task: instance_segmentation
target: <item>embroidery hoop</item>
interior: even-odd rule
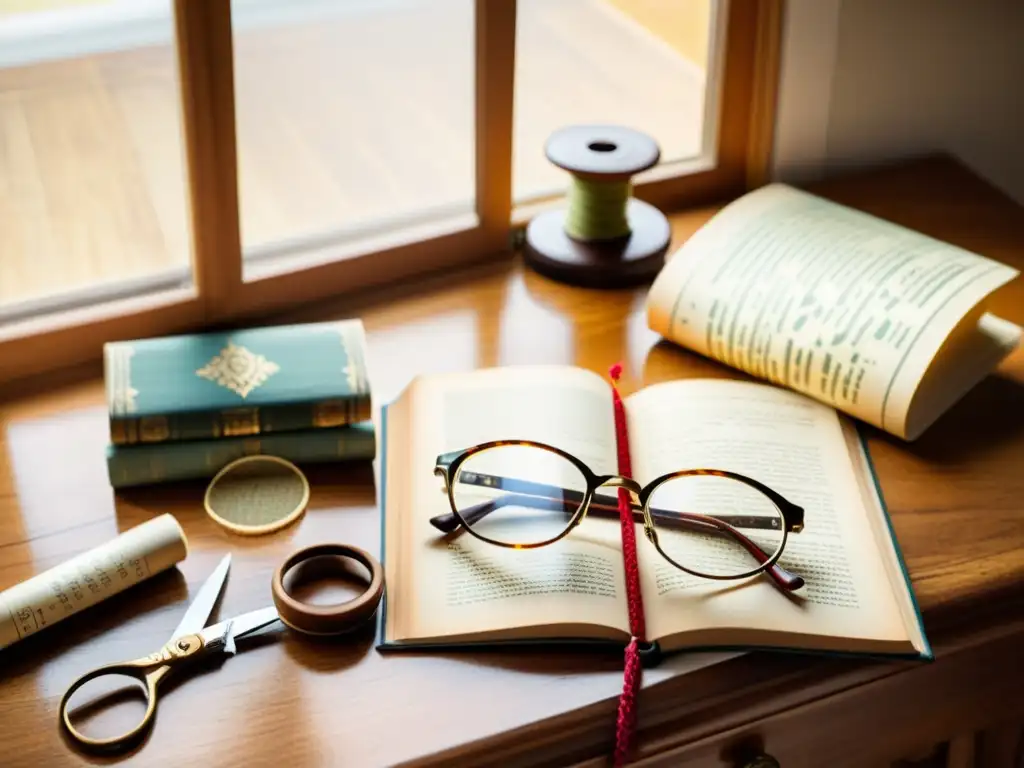
[[[243,535],[263,535],[277,531],[293,523],[303,515],[307,507],[310,495],[310,486],[304,473],[293,463],[278,456],[259,454],[239,458],[227,464],[210,481],[204,495],[204,508],[209,517],[222,527],[235,533]],[[267,520],[256,523],[245,523],[230,519],[216,509],[215,497],[220,483],[232,475],[261,464],[269,466],[273,463],[275,469],[282,468],[293,477],[291,481],[300,499],[292,506],[274,508],[273,501],[270,506],[260,507],[260,516]],[[251,483],[255,485],[258,492],[260,482],[265,484],[271,476],[262,477],[258,475],[251,475]],[[281,472],[276,472],[272,477],[279,477]]]

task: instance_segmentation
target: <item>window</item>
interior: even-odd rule
[[[271,19],[255,12],[253,0],[232,0],[239,186],[243,253],[247,265],[306,249],[315,244],[335,244],[387,228],[473,213],[475,200],[473,168],[474,0],[419,0],[399,3],[344,0],[276,2]]]
[[[7,324],[105,298],[191,283],[189,231],[180,108],[171,0],[152,1],[137,36],[144,46],[134,50],[118,44],[117,37],[132,19],[125,4],[112,2],[90,8],[24,0],[6,4],[0,18],[0,323]]]
[[[565,185],[564,172],[547,161],[541,150],[547,137],[563,126],[581,123],[608,123],[635,126],[652,136],[660,146],[663,165],[696,160],[706,151],[714,149],[714,125],[704,119],[707,96],[715,93],[719,62],[714,31],[719,28],[711,0],[679,0],[673,3],[650,0],[518,0],[516,38],[513,189],[516,204],[558,195]]]
[[[508,254],[511,233],[539,207],[559,201],[568,179],[544,157],[543,142],[554,129],[577,122],[616,122],[648,132],[661,146],[661,162],[635,179],[634,194],[667,210],[739,194],[763,176],[770,135],[781,0],[286,0],[19,0],[0,9],[0,382],[96,358],[106,340],[180,332],[216,322],[244,322],[270,311]]]

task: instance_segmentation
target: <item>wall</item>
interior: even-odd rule
[[[937,150],[950,152],[1024,205],[1024,3],[1019,0],[788,0],[785,22],[774,165],[777,179],[789,181],[805,181],[848,166],[876,163]]]

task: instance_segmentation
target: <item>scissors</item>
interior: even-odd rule
[[[271,585],[275,605],[243,614],[209,626],[205,626],[223,588],[231,563],[231,554],[225,555],[201,587],[168,641],[160,650],[138,659],[105,665],[87,672],[72,683],[62,698],[59,709],[61,722],[73,740],[84,748],[94,750],[118,750],[136,744],[152,726],[156,712],[160,688],[171,672],[185,669],[194,661],[217,654],[232,656],[236,653],[235,641],[254,634],[279,622],[301,634],[314,635],[338,635],[353,630],[372,616],[383,595],[383,571],[379,563],[365,551],[348,545],[322,544],[296,551],[276,571]],[[69,705],[72,695],[90,681],[113,675],[130,677],[142,683],[146,698],[146,710],[140,722],[122,735],[103,739],[89,737],[75,728],[70,718]],[[299,562],[323,555],[337,555],[358,561],[368,568],[371,578],[366,591],[354,599],[338,605],[309,605],[295,599],[284,589],[284,575]],[[113,697],[117,692],[111,692],[99,698]]]

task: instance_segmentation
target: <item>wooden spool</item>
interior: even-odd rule
[[[671,237],[670,226],[664,214],[652,205],[628,196],[623,202],[628,223],[628,234],[610,239],[584,239],[571,237],[565,229],[568,212],[564,209],[546,212],[534,218],[527,226],[523,251],[524,260],[535,271],[560,282],[577,286],[599,288],[624,288],[649,283],[662,268]],[[555,165],[583,180],[603,181],[628,180],[636,174],[655,165],[660,157],[660,149],[651,137],[627,127],[604,125],[580,125],[561,129],[551,136],[545,146],[546,157]]]

